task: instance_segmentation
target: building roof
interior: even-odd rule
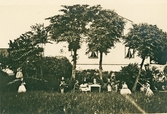
[[[7,49],[9,48],[0,48],[0,55],[7,56],[8,56],[8,52]]]

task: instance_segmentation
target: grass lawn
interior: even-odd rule
[[[155,96],[149,97],[145,97],[144,94],[140,93],[133,93],[127,97],[131,99],[131,101],[125,96],[123,96],[118,93],[109,93],[105,92],[99,93],[94,92],[88,93],[76,93],[70,92],[62,94],[57,92],[34,91],[29,91],[26,93],[8,92],[0,93],[0,108],[1,114],[106,114],[135,113],[141,113],[141,110],[138,109],[141,108],[144,112],[149,113],[167,113],[167,93],[163,92],[163,93],[158,92],[153,95]],[[135,103],[136,105],[133,104]],[[138,108],[135,107],[140,107]]]

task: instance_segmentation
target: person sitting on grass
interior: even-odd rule
[[[81,90],[79,91],[85,92],[90,91],[90,89],[86,79],[86,78],[85,76],[82,84],[81,84],[79,89]]]
[[[125,81],[122,86],[122,89],[120,90],[120,94],[124,95],[131,94],[131,92],[126,83]]]
[[[26,89],[24,85],[27,83],[23,82],[22,82],[18,89],[18,93],[26,92]]]

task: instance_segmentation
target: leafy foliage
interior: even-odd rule
[[[7,68],[10,61],[10,58],[7,56],[2,55],[4,54],[0,54],[0,68],[2,69]]]
[[[76,4],[78,5],[68,6],[63,6],[62,5],[63,9],[59,10],[64,13],[61,15],[56,15],[52,17],[46,18],[49,19],[51,24],[47,27],[52,39],[57,42],[64,41],[68,42],[69,46],[68,44],[69,51],[73,51],[73,71],[75,72],[77,56],[77,51],[80,47],[82,40],[84,36],[88,37],[88,48],[89,46],[88,52],[93,51],[99,51],[102,53],[108,53],[108,49],[109,49],[114,46],[114,43],[116,43],[122,35],[122,30],[123,32],[125,21],[124,23],[123,18],[119,17],[114,11],[106,10],[102,10],[102,8],[100,5],[89,7],[89,5],[82,5]]]
[[[90,26],[88,32],[88,41],[87,39],[88,44],[88,48],[87,53],[92,52],[100,52],[99,69],[100,79],[102,79],[102,63],[103,53],[107,54],[108,52],[109,54],[109,49],[110,49],[115,46],[115,43],[120,41],[120,39],[122,36],[123,31],[125,23],[125,22],[122,17],[119,16],[116,12],[109,10],[102,9],[100,6],[97,6],[96,10],[92,14],[94,15],[91,17]]]
[[[97,70],[93,70],[90,69],[86,70],[80,70],[82,71],[78,70],[76,73],[76,78],[81,84],[83,81],[85,77],[86,79],[86,81],[90,83],[93,83],[93,79],[96,78],[97,82],[101,82],[100,81],[98,74],[98,71]]]
[[[138,64],[134,63],[136,64],[129,64],[128,66],[122,67],[122,68],[119,73],[118,71],[116,74],[116,80],[119,80],[121,82],[126,82],[129,88],[132,89],[132,87],[138,74],[139,70]]]
[[[124,38],[124,44],[133,49],[137,51],[138,55],[142,60],[139,71],[138,76],[137,75],[135,83],[133,87],[133,91],[137,90],[136,89],[137,84],[141,73],[142,67],[146,58],[149,57],[156,59],[157,55],[158,55],[163,52],[167,45],[167,33],[164,32],[155,25],[150,25],[146,24],[142,23],[144,24],[133,24],[133,28],[130,28],[130,30],[126,36]]]
[[[57,42],[59,42],[63,41],[68,42],[68,45],[69,51],[73,51],[74,52],[72,56],[73,64],[73,71],[72,75],[74,79],[75,77],[75,73],[77,58],[77,51],[80,47],[81,40],[81,36],[85,33],[86,29],[85,27],[87,23],[86,18],[88,16],[86,16],[88,5],[82,5],[76,4],[78,5],[68,6],[64,5],[62,6],[63,8],[59,11],[63,13],[62,15],[56,15],[52,17],[47,18],[50,22],[51,24],[47,27],[47,31],[49,32],[51,39]]]
[[[49,22],[51,23],[47,28],[50,34],[52,39],[56,41],[56,42],[65,41],[69,43],[69,50],[76,50],[80,48],[80,41],[81,35],[85,33],[86,29],[85,27],[87,23],[86,18],[86,14],[88,5],[81,5],[77,4],[79,5],[68,6],[62,5],[63,9],[59,10],[64,14],[60,15],[56,15],[52,17],[46,18],[51,21]]]
[[[43,73],[42,79],[48,81],[42,84],[44,85],[40,85],[43,87],[42,89],[50,90],[54,90],[58,91],[61,78],[64,77],[66,80],[71,77],[72,73],[72,66],[68,59],[65,57],[45,57],[41,60],[43,61],[41,66]],[[36,87],[40,87],[38,84]],[[40,82],[38,83],[40,84]]]
[[[3,91],[4,91],[5,85],[7,82],[6,78],[9,77],[7,73],[3,72],[0,68],[0,92]]]
[[[138,56],[142,58],[150,56],[156,60],[156,58],[158,54],[163,52],[163,51],[167,45],[167,34],[160,29],[155,25],[142,24],[136,25],[138,24],[133,24],[133,28],[130,28],[130,32],[124,37],[125,43],[129,47],[134,49],[137,50],[138,54]]]
[[[35,90],[56,90],[56,92],[59,88],[59,84],[61,79],[61,77],[65,77],[65,79],[67,79],[71,77],[71,74],[72,66],[68,59],[64,57],[45,57],[41,58],[42,63],[41,61],[40,65],[41,67],[40,71],[39,69],[34,69],[34,67],[30,67],[37,64],[35,60],[32,66],[30,61],[30,63],[27,63],[27,65],[22,67],[23,69],[24,80],[26,83],[26,87],[28,91]],[[3,73],[5,76],[1,76],[0,79],[3,83],[1,83],[1,87],[0,89],[6,91],[17,91],[18,87],[19,86],[21,82],[16,82],[9,85],[6,84],[16,79],[15,78],[15,76],[10,76],[10,77],[5,75],[5,74],[1,71],[0,74]],[[36,72],[40,72],[41,69],[42,71],[42,75],[37,75]],[[70,84],[70,81],[69,82]]]
[[[92,18],[93,19],[89,22],[91,23],[88,33],[88,51],[97,51],[102,52],[106,54],[110,52],[108,50],[112,48],[110,47],[114,47],[115,43],[119,41],[123,34],[122,33],[124,28],[125,22],[123,19],[124,18],[119,17],[119,15],[115,12],[110,10],[106,10],[102,9],[99,5],[99,11],[98,9]]]
[[[163,49],[161,53],[161,51],[154,55],[155,56],[150,57],[150,61],[154,61],[156,63],[163,65],[167,63],[167,45],[166,48]]]
[[[72,66],[68,59],[65,57],[47,57],[43,58],[43,63],[42,67],[43,71],[43,78],[47,80],[48,79],[61,79],[61,77],[64,77],[66,79],[71,77]]]
[[[9,56],[11,59],[10,63],[9,64],[11,68],[15,70],[19,67],[22,67],[26,65],[28,61],[29,62],[34,62],[35,60],[39,60],[39,58],[41,58],[43,50],[42,44],[47,43],[47,33],[44,27],[44,25],[36,24],[38,25],[32,26],[32,31],[27,32],[23,34],[18,38],[13,41],[13,43],[10,39],[9,46],[9,50],[8,48]]]

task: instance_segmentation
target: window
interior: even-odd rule
[[[60,53],[63,54],[64,52],[64,50],[62,49],[60,49]]]
[[[66,46],[63,46],[59,51],[60,54],[65,54],[66,52]]]
[[[89,52],[89,54],[88,58],[92,58],[93,59],[98,58],[98,52]]]
[[[131,47],[125,46],[125,58],[130,58],[128,59],[134,58],[134,53],[135,53],[134,49],[129,48]]]

